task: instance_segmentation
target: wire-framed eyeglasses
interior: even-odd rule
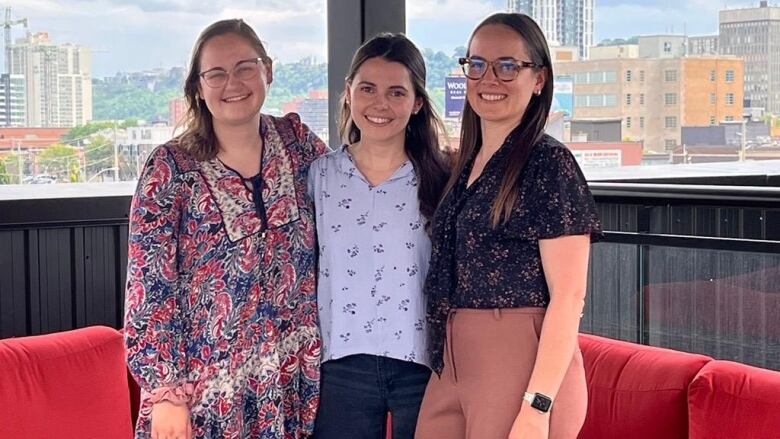
[[[216,67],[201,73],[199,75],[210,88],[219,88],[225,85],[228,81],[231,74],[237,79],[242,81],[246,81],[254,79],[260,74],[261,64],[265,62],[265,58],[259,57],[238,61],[234,67],[228,71],[221,67]]]
[[[498,58],[492,61],[488,61],[480,57],[475,56],[473,57],[463,57],[459,58],[459,63],[462,67],[463,72],[466,77],[472,80],[478,80],[484,77],[490,65],[493,70],[494,75],[500,80],[506,82],[514,80],[522,69],[527,68],[538,68],[543,66],[532,62],[519,60],[509,57]]]

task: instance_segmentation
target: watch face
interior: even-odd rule
[[[546,412],[549,411],[552,401],[551,399],[544,395],[537,393],[535,396],[531,406],[536,409],[542,412]]]

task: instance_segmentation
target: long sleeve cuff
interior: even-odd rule
[[[148,400],[151,405],[155,404],[159,402],[166,401],[170,402],[176,405],[188,405],[194,392],[194,387],[192,383],[187,383],[180,386],[167,386],[159,387],[149,392],[144,392],[144,399]]]

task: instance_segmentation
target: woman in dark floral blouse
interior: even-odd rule
[[[582,358],[577,345],[577,333],[584,302],[590,241],[601,234],[594,203],[582,174],[568,148],[544,133],[553,93],[553,73],[547,44],[539,27],[526,15],[498,13],[479,23],[469,42],[467,56],[459,60],[468,79],[460,149],[443,199],[435,215],[433,229],[433,254],[426,284],[431,360],[435,372],[426,390],[417,428],[417,439],[454,438],[485,439],[554,438],[575,439],[585,418],[587,399]]]
[[[136,438],[171,439],[198,438],[250,438],[298,439],[312,433],[319,392],[319,338],[315,292],[315,234],[313,207],[306,185],[309,166],[327,147],[293,114],[278,118],[260,113],[272,76],[272,63],[255,32],[241,20],[223,20],[206,28],[196,42],[184,88],[190,114],[184,134],[153,151],[142,173],[131,205],[125,328],[128,367],[143,391]]]

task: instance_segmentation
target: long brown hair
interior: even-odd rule
[[[379,57],[385,60],[402,64],[409,72],[415,96],[421,98],[422,105],[418,112],[412,115],[406,128],[405,137],[405,151],[415,169],[418,180],[418,196],[421,212],[426,219],[431,219],[441,196],[448,177],[447,165],[439,144],[439,135],[444,133],[445,129],[431,102],[425,88],[426,70],[424,59],[416,46],[404,34],[382,33],[369,40],[358,49],[353,58],[346,81],[351,83],[363,63],[372,58]],[[361,139],[360,131],[351,116],[351,112],[344,93],[341,98],[341,107],[339,121],[339,134],[344,142],[355,143]]]
[[[528,15],[516,13],[497,13],[488,17],[479,24],[472,33],[468,43],[469,50],[475,34],[482,28],[489,25],[503,25],[509,27],[525,42],[530,60],[540,66],[537,70],[546,76],[540,95],[533,95],[523,115],[520,123],[513,133],[517,136],[504,166],[502,183],[491,208],[491,220],[493,227],[507,221],[519,194],[519,180],[532,147],[544,133],[553,97],[553,72],[547,42],[539,26]],[[477,148],[482,145],[481,119],[475,112],[467,100],[463,110],[460,148],[456,155],[454,168],[444,193],[450,192]]]
[[[184,127],[184,131],[178,138],[179,146],[192,154],[198,160],[208,160],[214,158],[218,151],[218,145],[213,126],[212,114],[207,107],[205,101],[199,96],[198,89],[200,78],[200,60],[203,47],[211,38],[230,33],[238,35],[247,41],[262,59],[267,68],[271,68],[271,61],[261,41],[253,29],[241,19],[227,19],[213,23],[202,31],[195,43],[189,65],[189,69],[184,85],[184,93],[187,107],[187,111],[184,119],[181,123]]]

